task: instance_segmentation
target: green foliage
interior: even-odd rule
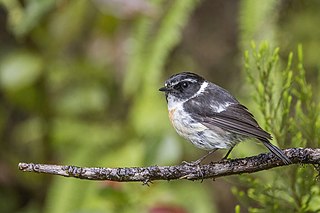
[[[197,1],[191,0],[185,1],[174,1],[169,4],[166,11],[162,11],[163,15],[159,17],[159,20],[155,20],[145,17],[141,17],[137,22],[135,26],[133,38],[135,45],[131,54],[127,70],[128,74],[125,80],[125,92],[130,94],[136,92],[138,86],[143,87],[142,92],[156,87],[153,86],[158,82],[153,82],[160,78],[160,72],[164,65],[168,55],[174,46],[180,41],[181,33],[181,27],[185,25],[192,10],[197,4]],[[160,7],[162,3],[158,3]]]
[[[17,185],[29,193],[18,195],[12,194],[8,195],[7,190],[0,190],[0,212],[13,212],[18,205],[13,199],[31,200],[19,212],[146,212],[154,208],[164,206],[170,209],[176,206],[184,211],[213,212],[214,206],[206,188],[187,182],[158,183],[148,187],[138,183],[93,182],[53,177],[49,181],[46,176],[17,173],[16,164],[21,161],[111,167],[137,166],[168,163],[178,159],[182,153],[181,148],[170,134],[165,99],[158,89],[163,83],[160,77],[168,56],[181,38],[181,30],[199,1],[189,0],[187,1],[161,1],[143,2],[150,11],[141,11],[135,17],[116,17],[102,11],[103,3],[86,1],[57,2],[53,1],[26,1],[23,7],[19,1],[0,1],[9,13],[8,29],[14,38],[21,41],[21,45],[11,46],[3,45],[0,51],[0,85],[4,104],[0,105],[1,126],[1,136],[7,140],[1,142],[0,161],[12,165],[12,171],[17,174]],[[129,3],[119,6],[128,8]],[[125,65],[119,65],[125,60]],[[10,200],[11,205],[5,205]]]
[[[298,46],[297,55],[296,59],[298,63],[294,63],[293,53],[289,54],[286,65],[283,69],[279,61],[279,48],[272,49],[265,41],[258,48],[253,41],[251,45],[251,50],[245,52],[245,69],[250,83],[254,89],[253,97],[265,122],[266,129],[271,132],[277,142],[281,147],[285,146],[296,147],[317,147],[320,143],[320,135],[319,131],[320,125],[320,103],[315,103],[312,93],[312,88],[306,81],[305,71],[303,67],[303,54],[301,45]],[[272,174],[268,174],[268,179],[264,178],[242,177],[242,182],[249,188],[244,191],[234,188],[233,191],[243,203],[244,205],[249,207],[249,212],[319,212],[320,188],[317,179],[318,172],[311,167],[290,166],[292,167],[285,170],[276,170]]]
[[[249,81],[243,88],[254,88],[256,104],[246,103],[262,125],[271,132],[280,147],[302,146],[319,147],[319,105],[313,101],[318,100],[319,78],[315,78],[319,69],[318,51],[320,43],[317,25],[319,18],[318,0],[310,0],[310,6],[286,8],[285,1],[267,1],[241,0],[238,7],[223,1],[218,4],[214,1],[176,0],[172,1],[154,0],[106,1],[0,0],[0,171],[0,212],[155,212],[160,209],[183,212],[215,212],[218,203],[221,212],[225,209],[241,212],[249,207],[251,212],[281,209],[304,212],[316,211],[319,205],[319,189],[315,180],[316,172],[309,167],[294,167],[236,177],[241,180],[239,188],[232,189],[242,203],[234,207],[229,204],[235,202],[224,180],[213,182],[207,180],[202,183],[185,181],[167,182],[156,182],[149,187],[136,183],[92,182],[33,174],[20,173],[17,169],[17,164],[22,161],[33,162],[112,167],[174,164],[186,159],[194,159],[203,152],[180,140],[168,122],[165,99],[157,90],[169,74],[193,67],[200,68],[194,71],[214,80],[226,79],[230,85],[244,84],[232,81],[222,70],[216,71],[214,63],[224,64],[226,68],[234,68],[238,58],[234,53],[239,52],[239,44],[247,48],[250,40],[260,41],[266,39],[272,44],[281,44],[281,50],[288,53],[300,40],[305,48],[304,59],[300,45],[296,54],[290,53],[284,66],[280,51],[263,44],[258,48],[254,43],[251,50],[246,53],[246,65]],[[246,149],[237,157],[255,154],[258,147],[249,143],[241,143]],[[230,18],[221,18],[221,7],[226,8]],[[229,9],[240,15],[239,20],[229,21],[237,16],[229,13]],[[220,43],[220,32],[225,32],[227,40]],[[223,28],[217,27],[213,19],[218,19]],[[231,75],[238,77],[239,69],[235,69]],[[202,7],[193,12],[200,2]],[[239,92],[236,96],[249,97]],[[181,156],[190,152],[193,156]],[[183,38],[179,48],[174,49]],[[190,150],[182,150],[185,145]]]
[[[241,211],[240,205],[236,205],[235,208],[235,213],[241,213],[241,212],[240,209]]]
[[[247,42],[253,39],[259,42],[263,40],[267,40],[270,41],[275,42],[275,27],[276,27],[275,23],[278,17],[277,10],[279,10],[279,2],[275,0],[262,1],[248,0],[244,0],[239,2],[240,6],[239,23],[241,31],[241,37],[240,41],[241,41],[242,48],[247,48]]]
[[[24,9],[18,0],[1,0],[0,3],[4,5],[9,12],[9,16],[8,23],[10,26],[13,33],[19,38],[26,36],[37,26],[42,19],[48,12],[54,8],[55,0],[38,1],[40,0],[27,1]]]

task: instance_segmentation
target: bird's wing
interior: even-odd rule
[[[188,106],[184,108],[193,118],[204,125],[210,129],[214,129],[216,126],[224,130],[242,135],[256,138],[261,140],[270,139],[272,138],[270,134],[262,129],[258,124],[251,113],[249,112],[247,108],[236,101],[231,102],[234,98],[232,99],[230,99],[230,102],[219,102],[220,104],[217,105],[217,101],[212,101],[204,105],[195,98],[188,101],[184,106]],[[226,103],[225,105],[220,103]]]

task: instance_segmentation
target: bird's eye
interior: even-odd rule
[[[184,89],[188,88],[190,84],[188,83],[190,82],[183,81],[185,82],[180,82],[174,85],[174,89],[179,91],[183,91]]]
[[[189,85],[189,83],[187,82],[183,82],[181,85],[182,88],[187,88]]]

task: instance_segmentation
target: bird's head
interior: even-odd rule
[[[175,100],[184,101],[185,101],[197,94],[203,85],[205,81],[204,78],[194,73],[188,72],[183,72],[171,76],[168,80],[165,81],[165,83],[164,87],[160,88],[159,91],[164,92],[168,100],[168,96],[172,96]]]

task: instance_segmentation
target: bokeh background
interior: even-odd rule
[[[319,101],[320,39],[320,2],[316,0],[281,0],[256,1],[252,0],[183,1],[145,0],[73,0],[0,0],[0,197],[0,212],[25,212],[29,213],[48,212],[150,212],[154,213],[187,212],[263,212],[265,207],[250,195],[250,185],[254,185],[256,179],[273,180],[276,174],[282,174],[278,179],[290,176],[286,168],[254,174],[194,182],[184,180],[167,182],[158,180],[148,187],[138,183],[97,182],[19,172],[17,168],[19,162],[66,164],[82,166],[117,167],[129,166],[176,165],[183,160],[195,160],[206,152],[197,149],[178,136],[168,122],[165,98],[158,90],[169,76],[180,71],[193,71],[226,88],[254,112],[260,123],[265,124],[252,97],[254,90],[248,82],[243,67],[243,53],[250,48],[251,41],[259,42],[268,41],[271,47],[280,47],[280,59],[285,65],[289,52],[296,52],[298,44],[302,44],[304,67],[306,71],[306,80],[314,92],[312,100]],[[301,212],[316,212],[320,202],[320,187],[305,187],[315,199],[303,197],[297,189],[296,196],[284,195],[295,204],[289,207]],[[249,141],[234,149],[231,157],[241,157],[266,152],[265,148]],[[316,181],[313,172],[305,180],[297,179],[295,183],[307,180],[311,182]],[[209,160],[220,159],[226,152],[220,151]],[[251,196],[251,200],[241,201],[241,196]],[[281,199],[269,204],[276,208]],[[284,148],[291,145],[278,143]],[[301,174],[297,165],[294,171]],[[315,116],[315,125],[320,121]],[[250,179],[241,180],[245,176]],[[306,167],[308,171],[314,168]]]

